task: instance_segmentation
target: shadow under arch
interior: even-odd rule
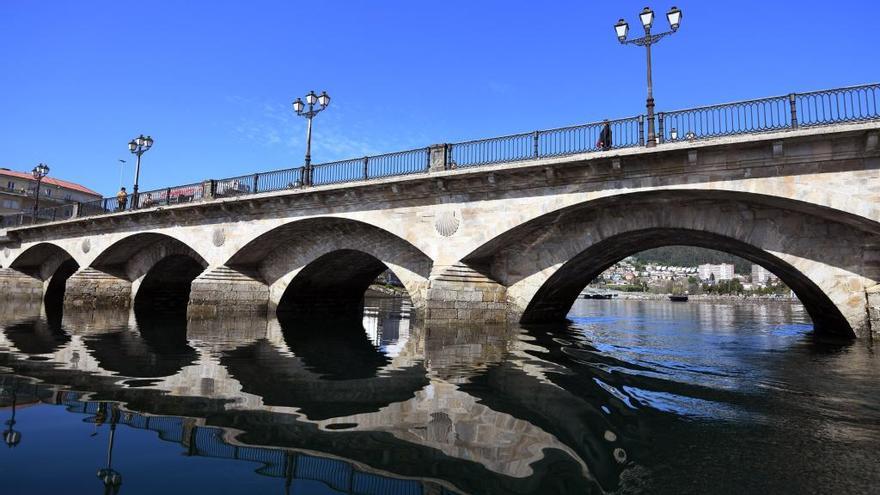
[[[277,313],[282,320],[323,318],[331,315],[335,326],[339,328],[353,326],[361,327],[364,297],[368,288],[379,275],[390,268],[372,255],[357,250],[341,249],[322,255],[301,269],[287,286],[277,305]],[[357,333],[363,335],[363,328],[359,328]]]
[[[134,309],[140,320],[151,314],[176,315],[185,315],[189,299],[192,282],[206,267],[191,257],[186,255],[174,254],[161,259],[146,273],[134,298]]]
[[[9,267],[17,271],[41,280],[47,280],[58,268],[65,261],[73,259],[73,256],[66,250],[54,244],[46,242],[42,242],[30,247],[21,253],[10,263]]]
[[[706,232],[675,229],[650,229],[613,236],[592,246],[560,267],[539,289],[521,317],[521,323],[531,323],[563,320],[583,288],[606,269],[623,258],[645,250],[668,245],[688,245],[722,251],[738,256],[764,267],[779,277],[799,298],[812,319],[815,327],[830,330],[834,333],[845,334],[849,329],[849,324],[837,307],[820,288],[802,273],[784,261],[760,249],[737,240]]]
[[[151,315],[168,315],[181,316],[185,314],[192,282],[209,264],[204,257],[184,242],[168,235],[155,233],[139,233],[127,237],[111,245],[100,254],[91,265],[92,268],[125,280],[132,282],[132,295],[135,311],[143,318],[147,318]]]
[[[277,309],[279,313],[319,313],[328,308],[335,307],[331,314],[349,313],[351,317],[360,316],[360,304],[366,289],[377,276],[387,269],[391,270],[406,289],[415,307],[420,308],[434,261],[410,242],[386,230],[362,221],[335,217],[318,217],[293,221],[272,229],[249,242],[227,261],[226,265],[241,272],[255,274],[270,287],[270,309]],[[322,300],[336,300],[335,304],[321,304]]]

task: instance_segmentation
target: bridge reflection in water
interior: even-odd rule
[[[794,325],[791,336],[772,326],[749,337],[749,321],[807,321],[802,308],[794,311],[760,307],[743,312],[718,305],[659,306],[628,321],[629,335],[602,334],[594,342],[588,332],[616,332],[619,327],[603,328],[603,319],[590,319],[586,327],[550,326],[513,328],[501,326],[424,328],[409,321],[407,304],[387,299],[367,300],[362,320],[312,321],[247,318],[208,322],[155,322],[130,312],[69,312],[49,321],[42,306],[0,307],[0,414],[17,400],[19,407],[29,400],[64,406],[68,411],[89,416],[86,421],[156,431],[161,439],[182,445],[187,455],[256,462],[258,474],[282,479],[289,487],[296,480],[314,480],[336,493],[597,493],[621,488],[626,473],[657,460],[657,438],[677,429],[691,404],[704,404],[707,415],[734,415],[764,407],[751,403],[739,406],[745,395],[730,387],[740,374],[770,385],[786,380],[786,362],[767,380],[733,359],[721,366],[725,355],[710,353],[714,341],[742,328],[738,342],[755,341],[772,350],[810,327]],[[674,327],[677,337],[708,346],[689,356],[680,340],[670,340],[677,348],[644,347],[645,335],[660,335]],[[682,312],[690,314],[695,326],[681,328]],[[616,340],[627,344],[620,353],[606,343]],[[8,426],[15,431],[34,427],[20,421]],[[625,304],[611,301],[587,301],[578,304]],[[176,464],[162,467],[172,472],[188,468]]]
[[[151,321],[133,312],[69,312],[54,327],[47,324],[41,307],[23,308],[0,317],[0,365],[10,368],[15,374],[40,380],[59,392],[47,401],[66,404],[68,410],[93,415],[102,407],[124,408],[118,423],[158,431],[160,438],[184,444],[189,454],[262,462],[257,472],[271,476],[316,479],[343,493],[442,493],[483,491],[487,481],[508,493],[539,493],[547,480],[534,474],[553,470],[564,474],[550,492],[597,489],[596,474],[613,487],[622,467],[607,447],[601,455],[583,449],[580,440],[568,445],[554,432],[522,418],[521,410],[494,409],[481,402],[497,393],[495,383],[472,395],[461,388],[480,374],[490,373],[505,380],[509,372],[499,364],[512,352],[526,352],[513,329],[486,327],[480,333],[451,328],[424,329],[410,326],[409,303],[394,298],[367,299],[363,319],[315,322],[256,319],[225,320],[219,325],[204,321],[188,323]],[[83,399],[90,392],[113,398],[113,403]],[[543,385],[533,379],[521,392]]]

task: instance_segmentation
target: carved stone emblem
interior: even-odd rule
[[[435,221],[435,230],[441,235],[445,237],[451,236],[459,229],[460,221],[456,212],[447,211],[440,214]]]
[[[4,257],[8,258],[10,252],[8,248],[4,248],[3,251]]]
[[[83,253],[87,253],[89,252],[91,248],[89,239],[84,239],[81,244],[81,249]]]
[[[219,247],[223,246],[225,242],[226,238],[224,229],[220,228],[216,228],[213,232],[212,241],[215,247]]]

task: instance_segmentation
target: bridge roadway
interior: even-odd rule
[[[1,230],[0,295],[15,299],[62,297],[67,308],[148,307],[154,303],[186,305],[191,320],[234,314],[263,314],[281,309],[301,313],[325,309],[358,311],[364,288],[387,267],[397,275],[411,295],[414,315],[428,322],[561,321],[584,286],[607,266],[638,251],[664,245],[694,245],[729,252],[767,267],[792,288],[808,310],[818,333],[867,337],[880,331],[880,122],[872,121],[665,144],[457,169],[445,153],[430,156],[435,166],[426,173],[336,185],[324,185],[132,211]]]

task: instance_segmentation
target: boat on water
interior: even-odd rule
[[[613,295],[614,294],[605,293],[607,294],[601,294],[594,293],[590,294],[582,294],[583,299],[612,299]]]
[[[677,302],[687,302],[688,300],[688,295],[686,294],[672,294],[668,296],[670,301]]]

